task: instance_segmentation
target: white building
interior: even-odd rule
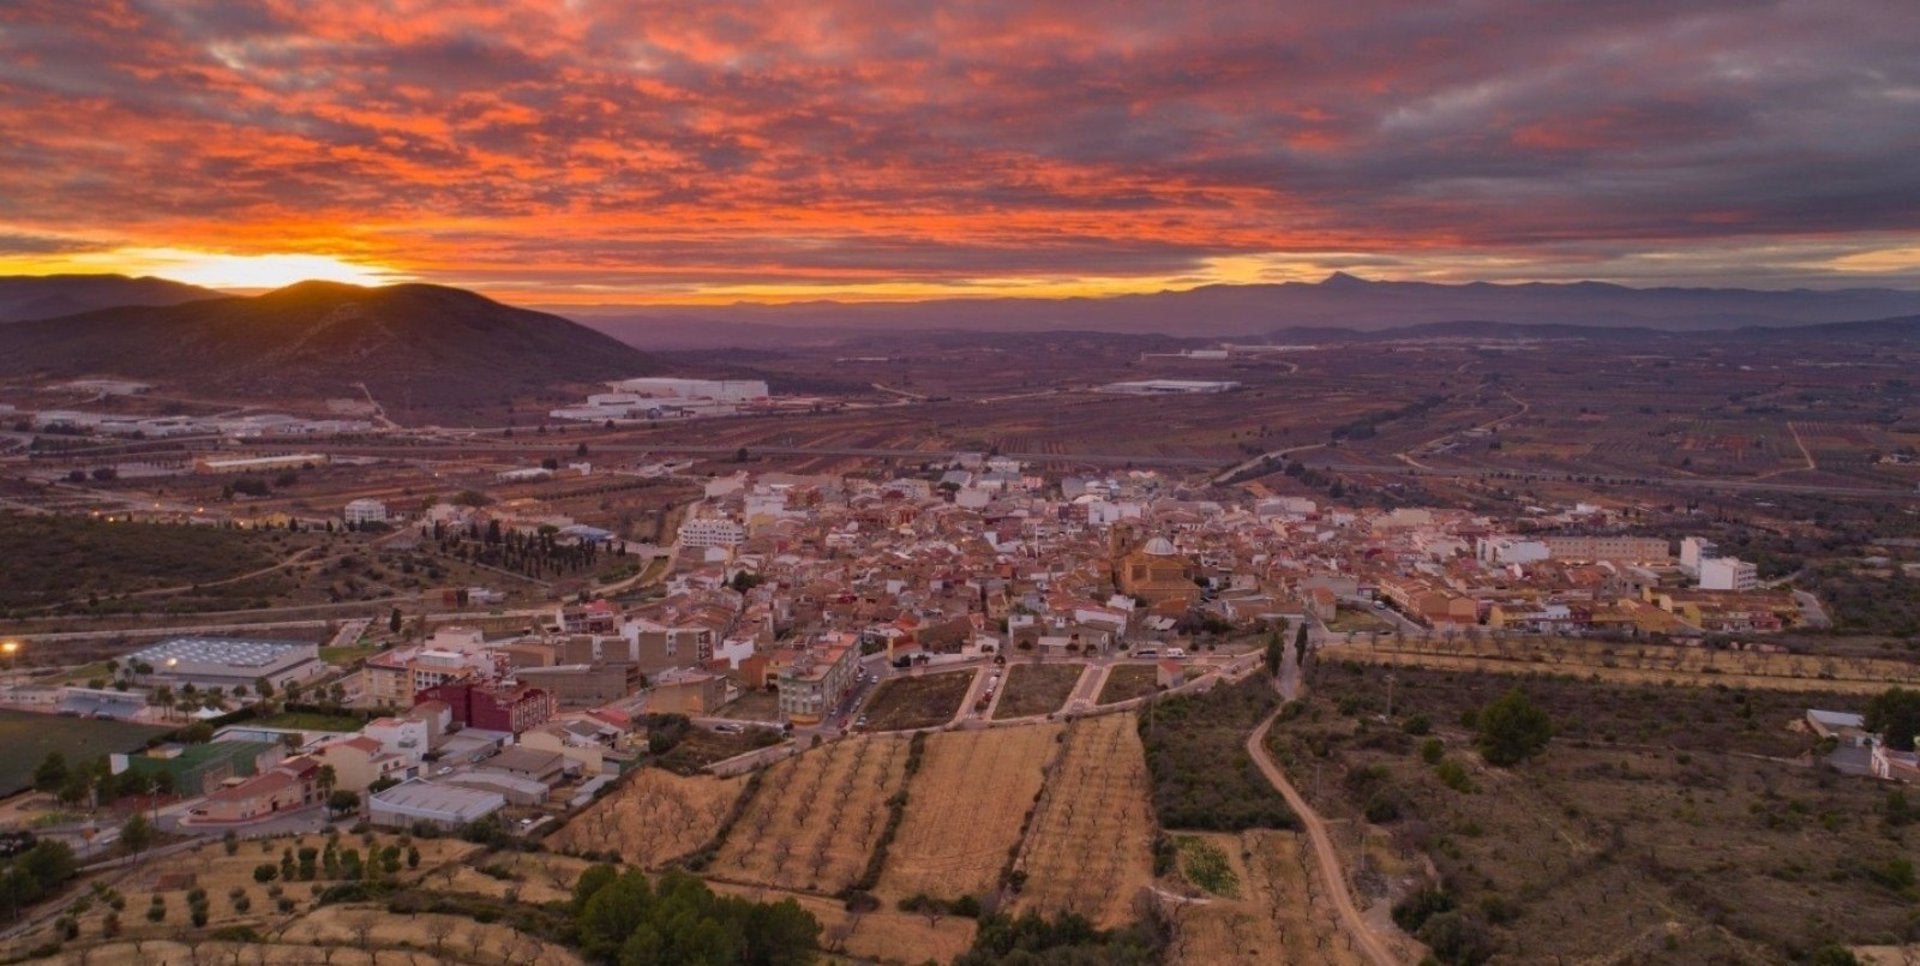
[[[1717,547],[1710,541],[1697,537],[1686,537],[1681,541],[1680,558],[1680,565],[1683,571],[1689,574],[1698,575],[1703,560],[1718,556]]]
[[[1147,380],[1116,382],[1099,387],[1098,392],[1117,394],[1146,395],[1195,394],[1225,393],[1239,388],[1241,383],[1234,381],[1216,381],[1154,379]]]
[[[504,796],[496,792],[435,783],[414,779],[372,795],[369,800],[369,819],[373,824],[396,828],[409,828],[416,822],[425,822],[446,830],[457,829],[505,807],[507,802]]]
[[[1478,545],[1478,557],[1481,561],[1504,565],[1533,563],[1549,559],[1551,555],[1549,548],[1543,541],[1521,539],[1509,536],[1493,536],[1481,540]]]
[[[343,518],[347,524],[357,526],[372,523],[385,524],[388,519],[388,510],[382,501],[366,498],[352,500],[344,507]]]
[[[1730,557],[1710,557],[1702,560],[1699,565],[1699,585],[1702,590],[1718,590],[1745,591],[1754,589],[1758,583],[1757,569],[1754,564]]]
[[[698,548],[732,548],[744,542],[746,538],[745,528],[739,523],[726,518],[705,518],[684,521],[679,530],[679,541],[684,546]]]
[[[630,379],[609,383],[610,387],[618,391],[650,399],[707,399],[729,402],[744,402],[768,398],[769,386],[764,380],[712,380],[681,378],[654,377]]]

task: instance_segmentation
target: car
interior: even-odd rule
[[[867,715],[863,714],[857,718],[855,723],[856,727],[865,727],[869,724],[869,719]]]
[[[1158,656],[1159,651],[1155,648],[1141,648],[1133,651],[1132,656],[1141,658]]]
[[[1186,657],[1186,653],[1183,648],[1167,648],[1166,655],[1170,658],[1182,658]]]
[[[730,734],[740,733],[743,730],[741,725],[729,723],[720,723],[713,726],[712,730],[717,733]]]

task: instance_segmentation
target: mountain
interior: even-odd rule
[[[172,305],[195,300],[222,297],[222,292],[154,277],[132,277],[114,274],[66,274],[62,275],[0,277],[0,323],[56,317],[120,306],[151,306]]]
[[[506,306],[465,290],[416,283],[370,288],[323,282],[305,282],[253,297],[225,297],[163,307],[123,307],[0,327],[0,375],[39,374],[56,377],[108,374],[162,383],[178,394],[298,400],[358,396],[361,382],[394,419],[453,421],[496,415],[512,397],[578,398],[559,386],[649,374],[660,369],[652,356],[558,316]]]
[[[624,340],[643,342],[656,332],[673,332],[683,340],[703,324],[714,328],[708,345],[723,345],[727,336],[767,346],[771,326],[843,331],[938,329],[1017,331],[1062,329],[1197,336],[1264,335],[1312,326],[1373,330],[1466,320],[1520,324],[1695,330],[1790,326],[1920,314],[1920,292],[1894,289],[1768,290],[1713,288],[1634,288],[1606,283],[1449,284],[1373,281],[1338,272],[1321,282],[1202,287],[1191,290],[1093,299],[954,299],[907,303],[812,302],[778,305],[672,306],[644,309],[574,309],[568,315]]]

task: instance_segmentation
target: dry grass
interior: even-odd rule
[[[1157,689],[1157,668],[1152,664],[1116,664],[1111,667],[1097,699],[1097,704],[1111,704],[1154,693]]]
[[[743,789],[744,779],[721,779],[706,775],[685,777],[649,767],[636,773],[611,794],[592,805],[546,839],[551,848],[580,852],[617,851],[624,861],[652,870],[693,852],[709,841]]]
[[[1174,964],[1260,964],[1280,962],[1339,964],[1364,964],[1365,958],[1348,948],[1348,940],[1337,926],[1334,910],[1319,893],[1319,882],[1310,853],[1295,832],[1254,830],[1236,835],[1212,834],[1203,837],[1226,854],[1239,883],[1240,898],[1176,906],[1169,913],[1176,926],[1167,961]]]
[[[1069,726],[1017,867],[1027,875],[1019,906],[1054,913],[1070,910],[1086,916],[1102,927],[1118,926],[1134,919],[1134,903],[1151,878],[1154,823],[1149,802],[1145,760],[1133,714],[1119,714],[1084,720]]]
[[[736,824],[710,870],[717,879],[809,892],[834,893],[848,886],[864,868],[888,817],[886,803],[904,784],[908,738],[884,735],[849,738],[772,765],[744,817]]]
[[[1058,710],[1067,702],[1087,665],[1080,663],[1057,664],[1018,664],[1008,667],[1004,690],[992,714],[996,720],[1049,714]]]
[[[252,943],[206,942],[194,944],[164,940],[121,941],[72,949],[33,962],[58,966],[152,966],[177,963],[233,963],[242,966],[310,966],[319,962],[337,966],[493,966],[501,961],[496,958],[471,958],[449,947],[440,956],[426,951],[399,949],[326,948],[292,943]],[[555,963],[575,962],[579,960],[560,958]]]
[[[891,678],[882,682],[863,710],[870,722],[869,730],[877,732],[937,727],[945,724],[955,717],[976,677],[974,670]]]
[[[1046,764],[1054,754],[1063,726],[1050,724],[992,730],[938,733],[928,738],[924,761],[912,785],[904,820],[890,848],[886,868],[877,891],[888,902],[919,893],[950,899],[965,895],[981,897],[998,887],[1000,872],[1019,839],[1024,818],[1042,788]]]

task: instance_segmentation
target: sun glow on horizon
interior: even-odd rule
[[[121,247],[112,249],[33,258],[0,258],[0,274],[44,274],[110,272],[136,276],[148,275],[205,287],[238,292],[259,292],[311,280],[373,286],[411,280],[413,276],[403,271],[360,263],[329,255],[298,253],[245,254],[171,247]]]

